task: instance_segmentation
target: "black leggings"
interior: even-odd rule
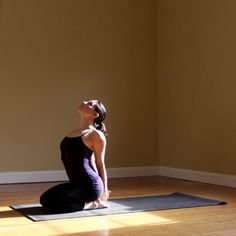
[[[40,202],[43,207],[49,212],[54,213],[65,213],[84,210],[83,209],[85,204],[85,202],[90,202],[94,201],[100,197],[101,193],[101,191],[94,191],[85,187],[79,186],[75,184],[69,183],[62,183],[51,188],[44,193],[40,196]]]

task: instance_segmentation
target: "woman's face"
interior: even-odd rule
[[[77,108],[81,115],[83,114],[90,115],[94,115],[92,116],[97,117],[98,113],[94,110],[94,107],[97,102],[97,100],[88,100],[90,101],[85,101]]]

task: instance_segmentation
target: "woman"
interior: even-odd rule
[[[84,209],[109,207],[106,203],[102,202],[102,200],[108,200],[110,192],[107,185],[107,175],[104,161],[105,157],[106,141],[106,130],[103,121],[106,115],[106,110],[103,104],[96,100],[91,100],[82,103],[77,109],[81,118],[80,126],[63,139],[60,146],[61,152],[61,158],[70,182],[66,183],[60,184],[51,188],[41,195],[40,202],[45,209],[51,212],[58,213],[80,211]]]

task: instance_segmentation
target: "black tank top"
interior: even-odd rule
[[[103,184],[101,179],[97,172],[94,169],[91,163],[91,159],[93,151],[85,145],[82,139],[82,135],[75,137],[65,137],[62,141],[60,145],[61,153],[61,158],[65,168],[66,172],[71,183],[75,183],[82,186],[91,187],[95,190],[103,191]]]

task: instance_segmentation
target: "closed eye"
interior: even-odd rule
[[[89,106],[89,107],[94,109],[94,105],[93,102],[87,102],[87,106]]]
[[[92,102],[88,102],[87,105],[93,107],[93,103]]]

